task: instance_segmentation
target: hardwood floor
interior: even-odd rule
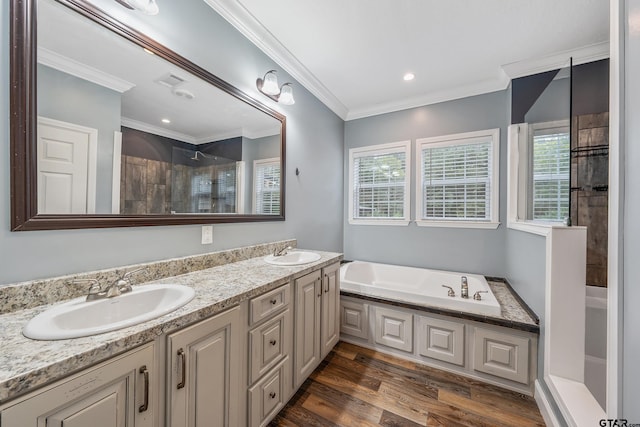
[[[475,427],[490,426],[544,426],[544,422],[533,398],[453,374],[350,344],[340,342],[303,385],[291,400],[272,422],[270,426],[383,426],[387,427],[404,426],[471,426]]]

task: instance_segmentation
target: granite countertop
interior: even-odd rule
[[[172,332],[275,288],[295,278],[342,259],[342,254],[337,253],[314,251],[322,255],[319,261],[298,266],[275,266],[264,263],[262,256],[141,284],[162,283],[172,283],[186,285],[194,288],[197,294],[190,303],[167,315],[130,327],[94,336],[56,341],[38,341],[25,338],[20,331],[31,318],[49,308],[50,304],[16,311],[0,315],[0,341],[2,345],[0,356],[0,404],[48,383],[107,359],[113,356],[153,340],[159,336]]]

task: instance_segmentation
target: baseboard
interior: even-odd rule
[[[534,397],[539,408],[541,414],[547,426],[556,427],[561,427],[562,425],[559,421],[554,412],[550,403],[547,395],[540,384],[539,380],[535,380],[535,384]]]

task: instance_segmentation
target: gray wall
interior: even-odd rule
[[[627,131],[622,150],[625,156],[624,175],[625,186],[623,198],[624,202],[623,215],[624,219],[623,274],[623,296],[624,300],[623,311],[623,377],[619,379],[622,383],[623,391],[622,402],[623,410],[622,415],[632,423],[640,423],[640,408],[638,404],[640,393],[640,366],[638,362],[640,355],[640,334],[637,329],[640,324],[640,286],[638,282],[640,275],[640,229],[640,197],[640,169],[636,166],[640,160],[640,101],[640,79],[636,76],[640,75],[640,32],[627,29],[625,33],[625,93],[625,112],[622,118]],[[627,0],[627,14],[623,22],[628,22],[632,17],[640,15],[640,0]]]
[[[121,94],[115,91],[43,65],[38,64],[38,115],[48,118],[97,129],[98,133],[97,153],[96,188],[96,213],[111,213],[113,162],[113,144],[115,131],[120,131],[121,111]]]
[[[507,108],[510,101],[507,90],[421,107],[347,122],[345,126],[345,158],[344,175],[348,175],[348,149],[356,147],[411,139],[414,149],[415,139],[496,128],[500,128],[500,220],[503,224],[496,230],[442,228],[434,227],[419,227],[412,223],[408,226],[385,226],[349,225],[345,213],[344,234],[344,246],[345,258],[467,272],[504,276],[504,240],[506,213],[506,143],[508,120]],[[347,207],[348,179],[344,178],[344,206]],[[412,178],[411,193],[412,197],[411,214],[413,219],[415,186]],[[412,176],[415,177],[415,167],[412,166]]]
[[[568,120],[570,115],[570,82],[569,78],[562,78],[557,80],[553,80],[545,89],[524,117],[526,123],[536,123],[559,120]]]
[[[541,327],[538,351],[538,378],[543,380],[544,372],[545,301],[546,237],[510,229],[505,233],[505,275],[514,289],[520,296],[539,317]]]
[[[202,1],[161,2],[161,14],[152,17],[128,11],[111,0],[95,1],[96,5],[108,11],[239,88],[285,114],[287,119],[286,222],[214,225],[214,244],[200,245],[201,226],[183,226],[24,232],[10,232],[9,153],[9,0],[1,0],[0,15],[0,154],[0,198],[2,205],[0,212],[0,284],[53,276],[192,254],[293,237],[297,238],[300,247],[342,251],[342,177],[344,122],[333,113],[234,29]],[[281,81],[293,81],[296,104],[292,106],[280,106],[257,92],[254,81],[270,69],[278,69]],[[293,172],[297,166],[303,173],[298,179]],[[315,226],[308,226],[312,217]]]

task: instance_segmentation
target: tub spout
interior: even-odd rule
[[[464,298],[469,298],[468,285],[468,281],[466,276],[462,276],[461,279],[461,297]]]

